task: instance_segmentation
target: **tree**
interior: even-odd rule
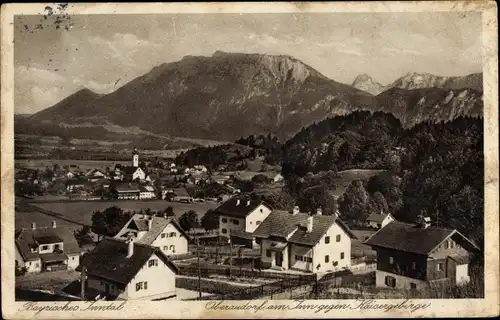
[[[167,217],[174,217],[175,215],[175,211],[174,213],[173,207],[169,206],[164,210],[164,214],[165,213]]]
[[[269,184],[271,181],[271,179],[267,176],[263,174],[258,174],[251,178],[252,183],[257,184]]]
[[[131,217],[131,212],[125,212],[120,208],[116,206],[111,207],[107,208],[103,211],[95,211],[92,216],[92,223],[91,230],[100,236],[105,236],[112,237],[116,235]]]
[[[180,217],[179,222],[181,226],[184,230],[188,231],[194,228],[198,228],[200,225],[197,214],[194,210],[190,210],[186,212]]]
[[[211,230],[218,229],[219,227],[219,216],[211,209],[209,209],[202,218],[201,221],[201,225],[206,231]]]
[[[79,229],[74,232],[74,236],[77,241],[79,245],[85,244],[88,240],[90,236],[89,234],[91,231],[91,227],[86,225]]]

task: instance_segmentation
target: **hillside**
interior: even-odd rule
[[[391,112],[403,121],[405,126],[411,126],[423,121],[435,122],[454,119],[459,116],[480,116],[482,112],[482,86],[481,73],[462,77],[442,77],[425,74],[410,73],[384,88],[367,75],[359,76],[351,86],[328,79],[319,72],[293,57],[281,55],[230,53],[217,51],[211,57],[197,56],[186,56],[180,61],[162,64],[107,95],[99,95],[87,89],[75,93],[54,106],[28,118],[35,121],[96,126],[107,126],[134,127],[157,135],[232,141],[242,136],[272,133],[282,140],[286,140],[305,127],[323,119],[362,110]],[[376,96],[362,90],[378,94],[382,89],[387,90]],[[464,93],[463,88],[470,90]]]
[[[297,132],[300,128],[325,117],[348,113],[359,108],[368,108],[373,102],[373,97],[367,93],[329,79],[300,61],[288,56],[276,56],[257,54],[245,54],[217,52],[212,57],[188,56],[176,62],[159,65],[146,74],[133,80],[114,92],[100,97],[94,97],[90,95],[76,94],[62,101],[53,107],[36,114],[32,119],[57,121],[69,123],[90,122],[96,124],[107,121],[121,126],[135,126],[152,132],[184,137],[217,139],[234,141],[238,137],[262,133],[272,132],[283,138]]]

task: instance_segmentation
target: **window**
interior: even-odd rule
[[[137,283],[136,284],[136,291],[141,291],[139,290],[143,289],[143,282],[139,282]]]
[[[71,257],[71,260],[75,260],[75,257]]]
[[[412,270],[416,270],[416,262],[412,262]]]
[[[393,287],[393,289],[396,285],[396,280],[395,278],[390,276],[386,276],[385,278],[385,282],[386,286]]]
[[[256,224],[256,225],[260,225],[261,221],[257,221]]]
[[[450,247],[453,248],[454,248],[454,242],[452,241],[450,241]]]
[[[269,250],[266,250],[266,255],[267,257],[271,257],[271,250],[267,249]]]
[[[327,236],[325,238],[325,244],[326,244],[330,243],[330,238],[331,237]]]
[[[163,249],[163,251],[167,251],[168,250],[168,246],[164,246]]]
[[[41,250],[48,250],[49,246],[48,248],[48,245],[42,245],[41,248]]]
[[[226,234],[227,233],[227,229],[224,228],[221,230],[223,234]]]
[[[306,261],[308,262],[312,262],[312,258],[310,257],[306,257]]]
[[[147,290],[148,284],[146,280],[144,283],[144,290]]]
[[[260,212],[263,213],[263,209],[260,209]]]
[[[445,249],[448,249],[449,247],[449,242],[447,241],[445,241],[444,246]]]
[[[176,237],[176,233],[175,232],[171,232],[170,235],[170,237]]]
[[[232,218],[232,223],[235,225],[239,225],[239,220],[233,219]]]
[[[297,255],[295,255],[295,260],[297,261],[301,260],[301,256]]]
[[[227,218],[223,218],[221,219],[222,223],[227,223]]]
[[[394,260],[393,257],[389,257],[389,264],[394,264]]]
[[[329,261],[329,255],[325,255],[325,263],[328,263]]]
[[[340,259],[344,259],[345,255],[344,252],[341,252],[340,257]]]
[[[165,238],[166,234],[164,233],[162,233],[161,236],[161,238]]]
[[[410,288],[412,289],[416,289],[417,288],[416,283],[410,283]]]
[[[341,240],[341,235],[336,235],[336,242],[340,242]]]
[[[54,250],[60,250],[60,245],[59,244],[55,244],[54,246]]]
[[[35,268],[39,268],[39,263],[37,262],[34,264]]]
[[[158,260],[156,259],[151,259],[153,260],[149,260],[148,263],[148,267],[158,266]]]
[[[171,245],[170,248],[170,249],[173,253],[175,250],[175,245]]]
[[[443,269],[443,264],[441,263],[437,263],[436,267],[437,269],[437,271],[442,271]]]

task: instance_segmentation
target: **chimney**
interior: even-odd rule
[[[236,206],[239,206],[240,204],[240,199],[237,199],[236,202]]]
[[[37,223],[33,222],[31,224],[31,229],[34,230],[36,229],[36,224]]]
[[[335,218],[339,218],[340,216],[340,212],[337,210],[336,209],[333,215]]]
[[[52,220],[52,228],[56,228],[57,226],[55,219],[53,222]]]
[[[321,216],[322,214],[322,208],[317,208],[317,210],[316,215]]]
[[[313,217],[311,214],[309,217],[308,215],[307,222],[307,233],[311,233],[313,228]]]
[[[134,239],[131,235],[127,241],[128,246],[127,257],[128,258],[129,258],[133,255],[134,247]]]
[[[299,206],[294,206],[292,213],[294,215],[299,213],[300,211]]]
[[[152,228],[153,218],[154,217],[150,216],[148,222],[148,230],[150,231]]]

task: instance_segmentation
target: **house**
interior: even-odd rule
[[[51,227],[37,227],[33,221],[30,229],[23,228],[15,231],[15,255],[16,265],[27,268],[27,272],[37,272],[52,271],[64,269],[74,269],[78,266],[81,254],[83,250],[79,247],[72,231],[66,228],[58,228],[54,220]]]
[[[189,203],[193,202],[193,197],[190,196],[188,192],[185,188],[173,188],[171,193],[169,193],[173,196],[171,197],[172,201],[177,202]]]
[[[385,227],[389,222],[395,221],[394,217],[389,213],[385,214],[382,212],[379,213],[373,213],[368,216],[364,223],[365,226],[368,227],[378,229]]]
[[[72,171],[68,171],[65,173],[65,177],[68,179],[72,179],[76,176],[75,175]]]
[[[322,215],[322,210],[318,209],[315,215],[300,212],[296,206],[291,213],[286,211],[276,210],[271,213],[253,233],[256,238],[261,250],[261,260],[264,267],[283,270],[292,269],[314,272],[336,271],[349,268],[351,264],[351,239],[356,239],[355,235],[339,217],[338,213],[330,216]]]
[[[477,246],[456,230],[435,227],[430,225],[430,218],[421,218],[418,224],[411,224],[395,221],[391,222],[371,236],[365,243],[373,248],[377,253],[376,285],[380,287],[390,287],[404,289],[421,289],[431,285],[443,283],[460,284],[469,281],[468,265],[471,253],[479,250]]]
[[[104,171],[97,169],[91,169],[93,170],[89,170],[85,175],[88,177],[95,177],[106,178],[107,175],[106,174]]]
[[[130,166],[126,166],[121,169],[123,175],[123,179],[126,180],[134,181],[137,179],[141,180],[145,180],[146,176],[146,174],[142,168],[138,167]]]
[[[139,195],[139,199],[152,199],[156,198],[155,190],[152,186],[146,185],[147,186],[142,186],[139,188],[140,192]]]
[[[105,238],[90,252],[86,255],[77,270],[84,273],[86,279],[84,288],[87,293],[93,293],[95,299],[116,300],[163,300],[176,298],[175,280],[178,269],[159,248],[135,242],[133,238],[126,240],[111,238]]]
[[[151,216],[140,214],[135,214],[124,226],[117,234],[114,238],[123,239],[127,239],[131,234],[137,243],[149,245],[160,248],[163,253],[167,255],[179,255],[188,253],[188,243],[191,239],[175,219],[171,218],[155,216]]]
[[[113,191],[114,196],[116,199],[125,200],[139,200],[140,192],[140,190],[138,186],[134,184],[122,184],[115,187]]]
[[[274,175],[274,177],[272,177],[274,183],[278,183],[283,181],[284,180],[284,176],[283,178],[282,174],[278,173],[279,174]]]
[[[253,233],[256,229],[268,216],[272,211],[271,207],[260,200],[249,199],[245,197],[233,197],[222,204],[213,211],[219,218],[219,232],[223,235],[230,236],[233,243],[240,244],[251,247],[255,243]]]
[[[70,192],[72,192],[76,190],[81,190],[88,186],[88,184],[86,181],[78,179],[73,179],[75,180],[68,180],[66,183],[66,190]]]

